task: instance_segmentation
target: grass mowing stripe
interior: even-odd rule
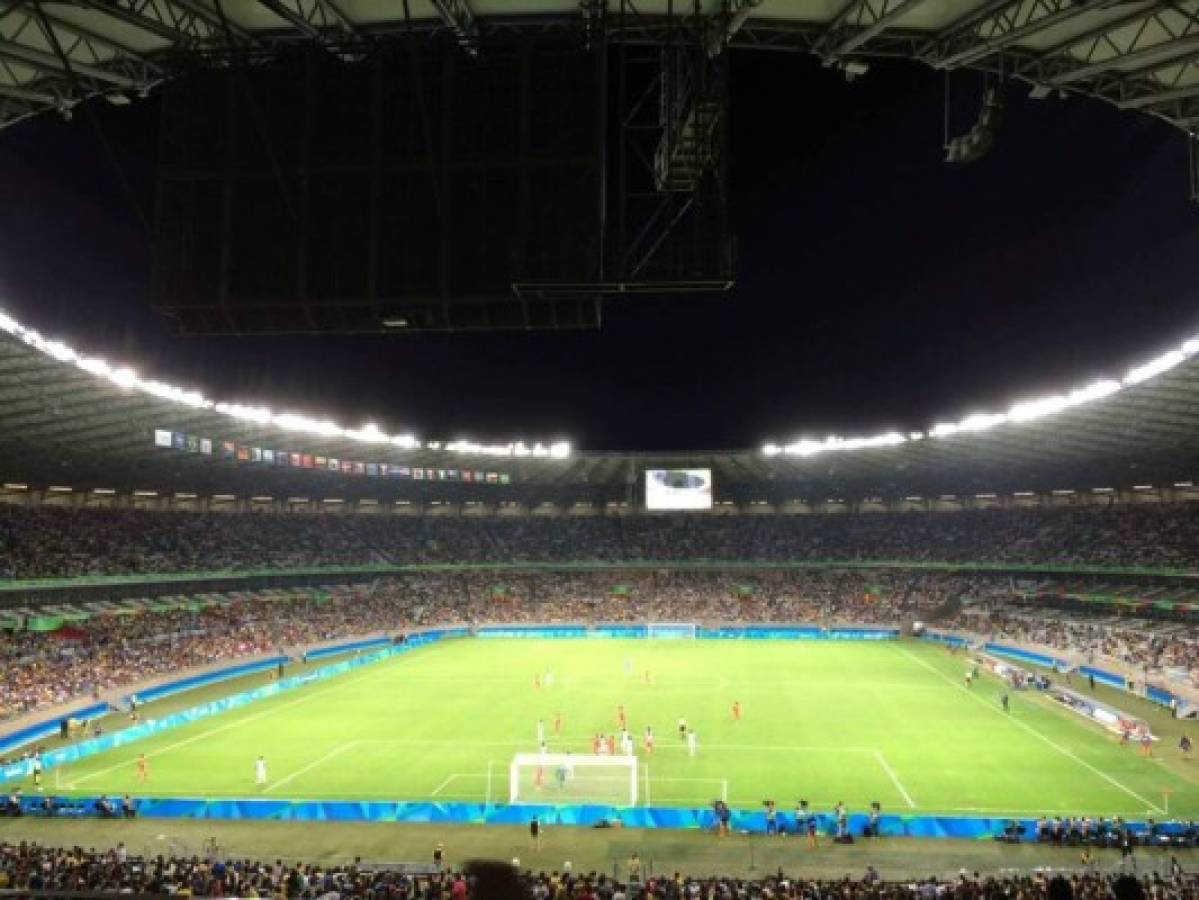
[[[917,806],[910,795],[901,782],[881,751],[876,751],[874,754],[881,767],[888,776],[909,807],[915,809]]]
[[[1023,721],[1003,712],[991,704],[972,693],[963,685],[951,678],[934,666],[916,656],[901,646],[899,651],[914,662],[931,671],[957,689],[965,692],[967,696],[1024,730],[1068,758],[1095,774],[1138,801],[1160,814],[1164,812],[1161,808],[1111,776],[1084,760],[1068,749],[1062,746]]]

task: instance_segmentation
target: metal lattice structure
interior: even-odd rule
[[[578,32],[589,42],[659,43],[665,40],[671,13],[692,5],[659,0],[622,4],[617,0],[538,2],[515,0],[5,0],[0,5],[0,128],[49,109],[67,113],[82,100],[99,95],[120,104],[148,91],[195,59],[223,56],[233,50],[261,59],[298,42],[310,42],[350,58],[374,38],[401,33],[450,34],[468,54],[484,52],[488,42],[521,33]],[[839,0],[703,0],[698,6],[714,52],[725,46],[813,53],[832,65],[844,66],[876,57],[905,57],[945,70],[968,68],[1019,78],[1045,92],[1060,91],[1102,98],[1122,109],[1139,110],[1188,131],[1199,125],[1199,0]],[[622,6],[635,9],[635,15],[619,15]]]

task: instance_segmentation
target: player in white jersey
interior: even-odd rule
[[[695,731],[693,729],[689,729],[686,736],[687,745],[689,756],[695,757],[697,753],[697,739]]]
[[[622,732],[621,739],[621,751],[624,756],[632,756],[634,753],[634,742],[627,730]]]
[[[552,688],[555,680],[555,672],[551,669],[546,671],[544,678],[544,683],[547,688]]]
[[[260,755],[255,762],[255,783],[259,786],[264,786],[267,782],[267,765],[264,756]]]
[[[537,736],[537,740],[539,744],[545,744],[545,727],[543,719],[539,719],[536,726]]]

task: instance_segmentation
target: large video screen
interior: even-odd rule
[[[707,510],[713,506],[712,474],[710,469],[648,469],[646,473],[646,506],[648,510]]]

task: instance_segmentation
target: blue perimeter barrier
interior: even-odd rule
[[[1059,671],[1069,670],[1072,665],[1068,660],[994,643],[988,643],[982,648],[987,652]],[[1083,677],[1092,678],[1098,683],[1128,691],[1128,683],[1122,675],[1088,665],[1078,666],[1078,671]],[[1145,687],[1145,698],[1158,705],[1169,708],[1184,701],[1170,691],[1147,683]],[[958,648],[968,646],[969,641],[953,635],[931,632],[922,636],[922,640],[939,643]]]
[[[209,672],[170,682],[122,697],[125,703],[129,702],[132,696],[136,696],[139,705],[171,696],[176,694],[239,677],[276,668],[280,664],[288,662],[288,656],[276,656]]]
[[[292,801],[284,799],[211,799],[165,798],[136,800],[137,816],[146,818],[245,821],[289,821],[526,825],[535,817],[544,825],[593,828],[605,822],[627,828],[699,830],[716,830],[718,820],[712,808],[621,808],[602,805],[487,805],[482,803],[410,801]],[[1020,842],[1037,841],[1036,819],[887,814],[879,818],[879,837],[998,839],[1015,826]],[[766,814],[759,810],[732,810],[729,825],[734,832],[767,834]],[[806,822],[789,813],[777,813],[776,827],[779,834],[806,835]],[[97,797],[61,801],[64,815],[96,815]],[[848,815],[849,832],[856,838],[864,837],[870,821],[868,814],[858,813]],[[818,833],[829,839],[838,833],[834,814],[815,814]],[[1159,834],[1182,834],[1187,828],[1181,823],[1161,823],[1156,826]],[[42,797],[30,797],[22,805],[27,815],[38,816]],[[1144,835],[1150,830],[1145,823],[1127,823],[1133,834]]]
[[[43,721],[6,735],[0,739],[0,755],[42,739],[59,733],[63,719],[89,720],[105,714],[109,711],[109,703],[100,703],[74,710],[52,720]]]
[[[305,660],[309,662],[357,651],[361,651],[380,648],[391,644],[392,638],[382,637],[373,639],[356,641],[312,650],[304,654]]]
[[[713,628],[696,627],[695,639],[786,640],[884,640],[899,639],[899,629],[871,628],[841,628],[746,626]],[[576,639],[589,638],[648,638],[648,629],[644,625],[587,627],[583,626],[484,626],[477,629],[473,635],[482,638]]]

